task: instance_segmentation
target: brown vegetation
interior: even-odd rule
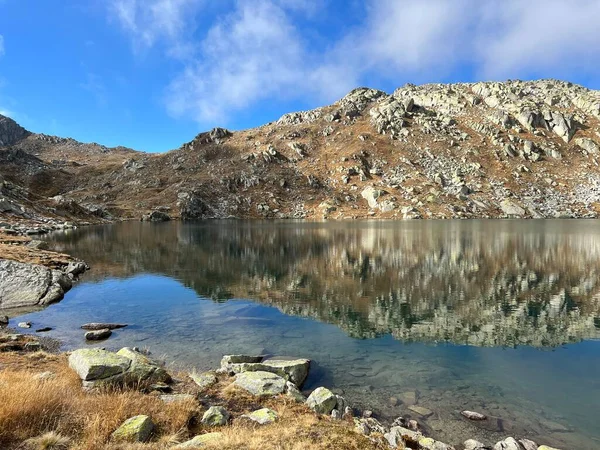
[[[270,399],[263,402],[232,387],[227,376],[201,397],[199,403],[193,400],[169,403],[165,403],[156,396],[132,390],[105,390],[101,392],[87,392],[82,389],[79,378],[68,366],[65,356],[39,352],[34,354],[0,353],[0,449],[61,449],[94,450],[99,449],[152,450],[167,449],[198,434],[216,430],[205,427],[198,422],[203,412],[210,404],[223,404],[234,417],[232,425],[219,429],[224,435],[218,442],[206,444],[206,448],[232,449],[360,449],[382,449],[386,447],[379,441],[375,442],[354,432],[352,424],[317,416],[304,406],[282,398]],[[146,444],[111,444],[110,435],[125,419],[139,414],[148,414],[158,427],[151,442]],[[238,418],[244,413],[265,406],[273,409],[280,415],[277,424],[259,427]],[[189,392],[193,387],[182,376],[177,384],[179,388]]]

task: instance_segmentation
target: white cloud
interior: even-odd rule
[[[110,5],[112,16],[116,18],[124,30],[130,34],[133,40],[135,50],[141,50],[151,47],[162,39],[166,39],[173,48],[181,47],[183,33],[189,30],[190,23],[204,0],[111,0]]]
[[[0,35],[0,56],[3,56],[5,54],[4,39],[2,35]]]
[[[569,76],[575,73],[599,77],[600,29],[596,23],[600,13],[600,0],[578,0],[577,5],[559,0],[367,0],[363,18],[355,25],[327,41],[309,26],[312,20],[334,12],[327,9],[327,3],[314,0],[236,0],[224,15],[218,15],[208,29],[197,34],[195,18],[208,4],[201,0],[113,0],[113,9],[120,23],[131,35],[136,46],[148,48],[160,43],[165,44],[167,55],[181,59],[182,69],[169,85],[166,103],[169,111],[176,116],[192,117],[204,125],[212,125],[226,121],[231,114],[268,100],[316,98],[316,102],[329,102],[370,78],[394,80],[398,85],[404,82],[434,81],[451,76],[472,76],[487,79]],[[192,35],[202,36],[193,41]]]

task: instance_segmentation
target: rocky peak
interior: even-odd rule
[[[14,144],[18,141],[23,139],[30,135],[31,133],[23,128],[19,125],[12,119],[6,116],[0,115],[0,146],[6,146]]]

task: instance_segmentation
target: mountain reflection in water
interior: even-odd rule
[[[599,271],[600,267],[600,222],[596,221],[444,221],[327,223],[222,221],[218,222],[153,224],[131,223],[81,229],[54,236],[54,249],[74,254],[94,267],[85,278],[125,277],[141,273],[157,273],[176,278],[202,296],[221,302],[233,298],[247,298],[277,307],[286,314],[307,317],[337,325],[353,338],[370,338],[389,334],[402,341],[438,342],[442,341],[480,346],[521,346],[551,347],[600,337]]]

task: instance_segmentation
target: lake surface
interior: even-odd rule
[[[65,349],[86,346],[80,324],[93,321],[118,321],[132,324],[96,346],[139,346],[179,368],[217,368],[223,353],[251,353],[306,357],[314,360],[306,391],[321,385],[338,388],[355,406],[371,409],[386,420],[408,414],[418,419],[437,437],[456,445],[473,436],[490,444],[509,435],[529,438],[564,449],[592,450],[600,447],[600,221],[582,220],[339,222],[331,223],[217,221],[194,223],[127,223],[75,230],[50,236],[53,248],[85,259],[92,268],[60,304],[21,317],[39,327],[48,326],[56,328],[48,334],[63,341]],[[481,412],[493,418],[479,425],[462,418],[458,412],[464,408]],[[415,401],[434,413],[425,420],[407,408]]]

